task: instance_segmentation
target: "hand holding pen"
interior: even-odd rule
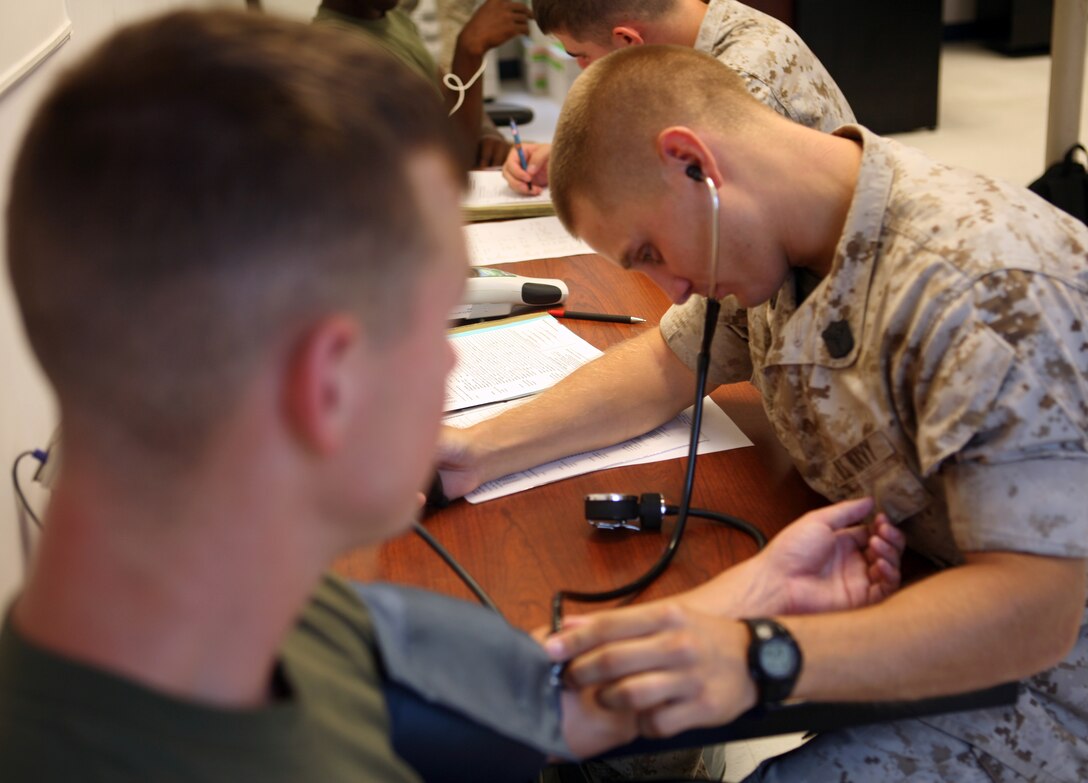
[[[539,195],[547,184],[547,165],[550,154],[550,145],[546,144],[522,143],[516,124],[511,120],[510,127],[514,145],[508,154],[502,170],[504,177],[512,190],[523,195]]]

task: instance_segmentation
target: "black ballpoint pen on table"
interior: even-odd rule
[[[559,318],[566,318],[582,320],[606,322],[633,324],[645,323],[645,319],[634,316],[584,312],[561,309],[549,309],[547,312],[553,316]]]

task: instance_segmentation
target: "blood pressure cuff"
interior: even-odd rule
[[[567,758],[574,757],[561,732],[560,688],[551,681],[551,663],[540,645],[493,612],[477,605],[422,590],[377,583],[354,586],[370,613],[386,682],[384,690],[390,714],[394,750],[426,780],[532,780],[548,756]]]

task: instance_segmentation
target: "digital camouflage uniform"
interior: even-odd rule
[[[864,151],[857,187],[830,274],[821,281],[793,277],[769,302],[744,312],[726,298],[715,343],[711,384],[750,380],[761,392],[768,417],[808,484],[833,501],[870,494],[907,533],[910,545],[943,564],[959,563],[964,551],[1007,550],[1055,556],[1088,557],[1088,228],[1021,188],[936,163],[916,151],[852,125],[837,134],[861,141]],[[762,770],[766,780],[847,781],[928,780],[1088,780],[1088,640],[1083,623],[1076,647],[1061,665],[1025,681],[1017,707],[975,711],[825,735]],[[695,298],[665,315],[661,333],[683,361],[694,367],[706,300]]]
[[[710,0],[694,46],[696,50],[710,54],[741,76],[751,94],[784,116],[802,125],[829,133],[842,125],[856,121],[845,97],[822,63],[794,31],[780,21],[734,0]]]
[[[823,65],[796,33],[780,21],[733,0],[711,0],[693,48],[712,55],[742,77],[752,95],[788,119],[823,132],[829,132],[856,120],[845,97]],[[587,775],[596,783],[618,780],[670,777],[703,779],[708,777],[707,766],[717,771],[725,764],[721,748],[706,749],[706,763],[694,752],[681,751],[588,764]]]

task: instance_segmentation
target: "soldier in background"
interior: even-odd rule
[[[497,130],[484,110],[482,76],[473,81],[486,53],[516,35],[526,33],[531,14],[527,6],[514,0],[486,0],[459,31],[449,68],[438,67],[427,49],[415,23],[396,0],[323,0],[315,17],[315,22],[365,36],[388,51],[437,88],[453,113],[453,121],[463,138],[466,166],[483,168],[500,165],[511,146]],[[444,83],[447,75],[457,77],[465,91],[453,90]]]
[[[782,115],[805,126],[828,132],[856,120],[846,98],[821,62],[793,30],[779,20],[733,0],[595,0],[535,0],[534,7],[535,20],[543,32],[554,35],[583,68],[612,51],[639,44],[667,44],[689,47],[712,55],[740,75],[750,93]],[[546,144],[525,144],[527,166],[523,169],[514,150],[507,155],[503,170],[508,183],[517,193],[537,193],[548,184],[547,162],[551,146]]]

